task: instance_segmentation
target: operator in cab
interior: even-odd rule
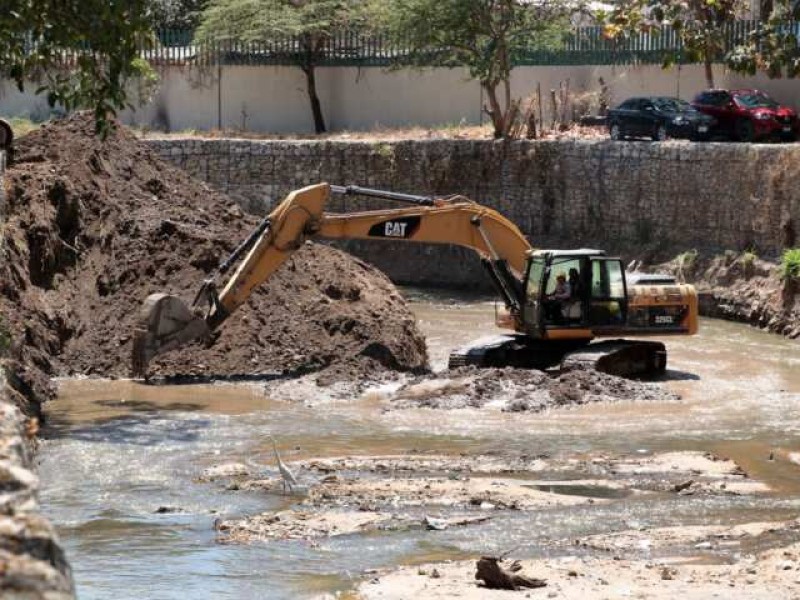
[[[546,296],[545,305],[546,316],[549,320],[559,322],[563,319],[563,308],[566,302],[570,300],[572,295],[570,283],[567,280],[566,275],[562,272],[557,275],[556,280],[556,284],[552,293]]]

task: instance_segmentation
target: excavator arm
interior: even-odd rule
[[[369,239],[452,244],[472,249],[478,254],[513,318],[519,319],[523,295],[521,280],[525,274],[527,257],[531,247],[516,225],[495,211],[462,197],[434,198],[401,194],[351,186],[345,187],[319,184],[291,192],[219,268],[217,278],[223,276],[241,259],[234,272],[219,291],[215,277],[204,282],[193,303],[193,307],[208,306],[205,316],[191,310],[177,297],[164,294],[153,294],[146,299],[134,338],[133,357],[133,376],[146,376],[148,362],[157,355],[194,341],[210,339],[212,331],[221,325],[227,317],[248,300],[254,289],[268,279],[308,238],[347,239]],[[348,213],[325,213],[332,193],[375,197],[407,203],[409,207]]]

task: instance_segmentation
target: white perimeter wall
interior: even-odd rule
[[[174,131],[191,129],[206,130],[218,128],[280,133],[311,133],[313,129],[304,77],[298,68],[286,67],[253,67],[237,66],[201,73],[194,69],[172,67],[162,73],[161,84],[152,101],[134,111],[126,111],[122,117],[127,123]],[[480,122],[483,99],[479,85],[469,80],[465,69],[435,69],[419,72],[405,70],[391,72],[378,68],[330,67],[318,69],[318,91],[329,127],[333,130],[365,130],[376,126],[437,125]],[[671,95],[689,99],[705,87],[702,67],[695,64],[665,71],[656,65],[615,67],[607,66],[519,67],[513,71],[513,96],[525,98],[535,92],[538,83],[543,91],[546,120],[549,91],[568,79],[571,93],[599,92],[599,77],[606,81],[613,106],[632,94]],[[748,78],[732,74],[720,67],[715,74],[718,87],[757,87],[766,91],[782,102],[800,109],[800,80],[770,80],[763,76]],[[46,118],[50,111],[44,99],[28,93],[20,93],[9,83],[0,86],[0,114],[8,116],[28,116],[37,119]]]

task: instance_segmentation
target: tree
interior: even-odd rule
[[[728,66],[738,72],[753,75],[758,71],[763,71],[771,78],[800,76],[800,3],[789,0],[777,0],[765,6],[772,11],[765,15],[766,19],[758,24],[749,34],[745,43],[738,46],[727,56]]]
[[[373,0],[370,12],[377,27],[387,33],[405,53],[400,64],[411,64],[419,67],[465,65],[471,77],[478,80],[486,95],[488,105],[485,109],[492,121],[495,137],[505,137],[515,121],[518,105],[511,95],[511,73],[516,59],[536,46],[537,40],[543,37],[551,39],[554,27],[563,29],[568,26],[568,16],[577,10],[577,3],[564,0],[543,0],[535,2],[524,0]]]
[[[344,30],[355,20],[360,3],[356,0],[211,0],[202,17],[195,39],[200,43],[212,43],[236,41],[272,43],[296,40],[296,46],[289,44],[288,49],[281,51],[282,55],[302,70],[306,80],[306,87],[314,121],[315,130],[317,134],[326,132],[325,122],[316,88],[316,68],[324,57],[325,44],[338,31]]]
[[[153,8],[153,17],[154,23],[157,28],[168,29],[176,29],[193,30],[198,26],[201,15],[208,4],[208,0],[155,0]]]
[[[88,106],[94,110],[99,130],[108,126],[107,117],[128,105],[126,87],[131,80],[151,73],[148,64],[139,58],[140,43],[151,34],[150,4],[143,0],[7,0],[0,14],[0,77],[14,81],[21,91],[32,81],[40,82],[39,92],[47,93],[49,105],[61,104],[67,110]]]
[[[664,66],[669,67],[679,58],[693,62],[702,62],[704,66],[706,83],[709,88],[714,88],[713,63],[722,58],[726,50],[726,26],[734,21],[737,15],[744,7],[742,0],[626,0],[617,4],[609,14],[598,13],[598,19],[605,22],[605,30],[607,35],[614,38],[637,33],[660,31],[663,27],[671,27],[679,36],[683,48],[671,50],[665,59]]]

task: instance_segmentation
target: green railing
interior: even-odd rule
[[[669,57],[677,58],[679,62],[684,62],[679,37],[676,32],[668,28],[614,40],[604,38],[601,27],[583,27],[566,34],[558,46],[545,49],[536,47],[534,39],[530,48],[516,54],[513,58],[514,65],[596,65],[661,64]],[[142,44],[142,56],[156,65],[296,65],[306,57],[302,37],[290,36],[263,41],[226,40],[207,44],[194,44],[192,30],[162,30],[157,32],[154,43]],[[386,67],[401,63],[409,54],[403,42],[390,41],[384,36],[354,31],[342,31],[327,39],[315,51],[314,60],[316,64],[326,66],[373,66]],[[721,61],[727,51],[746,41],[748,34],[758,25],[757,21],[741,20],[725,27],[725,48],[717,59]],[[786,24],[798,31],[798,23]],[[436,50],[432,49],[430,56],[435,58]],[[429,64],[438,64],[431,59]]]

